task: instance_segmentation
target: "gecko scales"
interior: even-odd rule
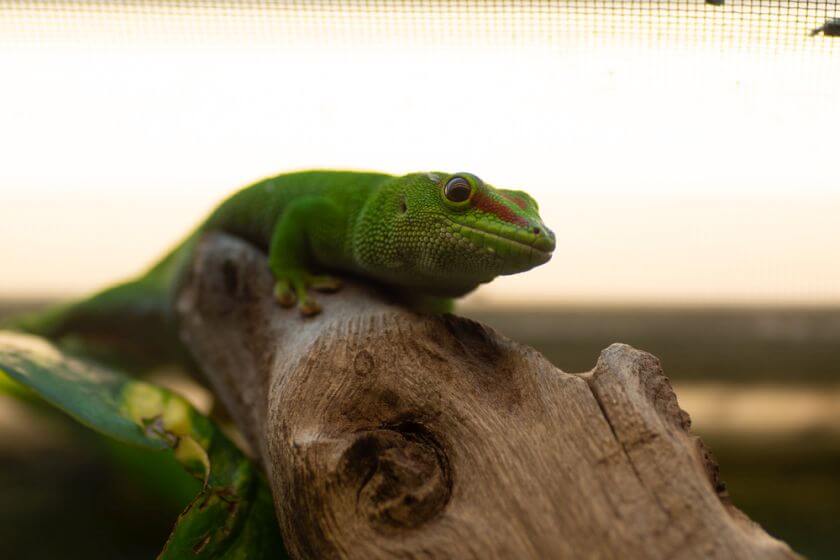
[[[340,288],[339,275],[349,274],[383,284],[431,309],[445,310],[452,300],[499,276],[521,272],[548,262],[555,247],[555,235],[542,222],[535,199],[523,191],[497,189],[469,173],[420,172],[397,177],[380,173],[324,170],[283,174],[257,182],[230,196],[188,237],[141,276],[85,299],[20,321],[19,328],[51,338],[85,334],[134,332],[149,337],[178,339],[174,324],[174,299],[201,234],[218,230],[244,239],[267,251],[269,267],[275,279],[274,294],[279,305],[296,308],[307,317],[322,311],[311,291],[333,291]]]

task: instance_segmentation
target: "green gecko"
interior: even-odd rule
[[[104,291],[88,299],[19,322],[20,328],[55,339],[68,335],[90,336],[115,342],[127,336],[141,336],[147,345],[160,347],[178,345],[172,303],[200,236],[207,231],[222,231],[247,240],[268,252],[268,265],[276,281],[274,295],[280,306],[297,306],[303,316],[317,315],[322,309],[310,291],[333,291],[340,288],[339,274],[348,274],[382,283],[432,309],[446,309],[451,299],[465,294],[498,276],[522,272],[547,262],[555,247],[555,235],[542,223],[535,200],[523,191],[496,189],[469,173],[422,172],[399,176],[376,173],[341,171],[307,171],[280,175],[252,184],[228,198],[187,238],[146,273],[136,279]]]

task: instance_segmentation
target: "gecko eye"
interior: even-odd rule
[[[460,203],[469,199],[472,191],[472,186],[464,177],[456,176],[449,180],[444,187],[444,196],[450,201],[456,203]]]

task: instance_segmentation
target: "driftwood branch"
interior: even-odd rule
[[[352,283],[337,295],[321,296],[325,313],[306,320],[272,302],[272,283],[264,255],[242,242],[215,234],[202,242],[178,302],[183,337],[265,468],[274,496],[279,523],[290,552],[299,558],[797,558],[785,544],[771,537],[728,502],[715,465],[700,440],[689,432],[690,419],[681,409],[656,357],[618,343],[603,351],[592,372],[572,375],[558,370],[534,350],[510,340],[480,324],[454,316],[426,317],[408,312],[369,289]]]

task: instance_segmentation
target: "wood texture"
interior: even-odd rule
[[[603,351],[593,371],[573,375],[556,369],[537,352],[472,321],[452,316],[423,316],[404,310],[373,290],[352,282],[336,295],[319,296],[325,312],[308,320],[272,302],[272,282],[264,255],[239,240],[214,234],[202,242],[178,302],[184,339],[264,467],[273,490],[279,523],[289,550],[298,558],[797,558],[785,544],[772,538],[729,503],[713,462],[702,443],[689,432],[689,423],[655,357],[618,343]]]

